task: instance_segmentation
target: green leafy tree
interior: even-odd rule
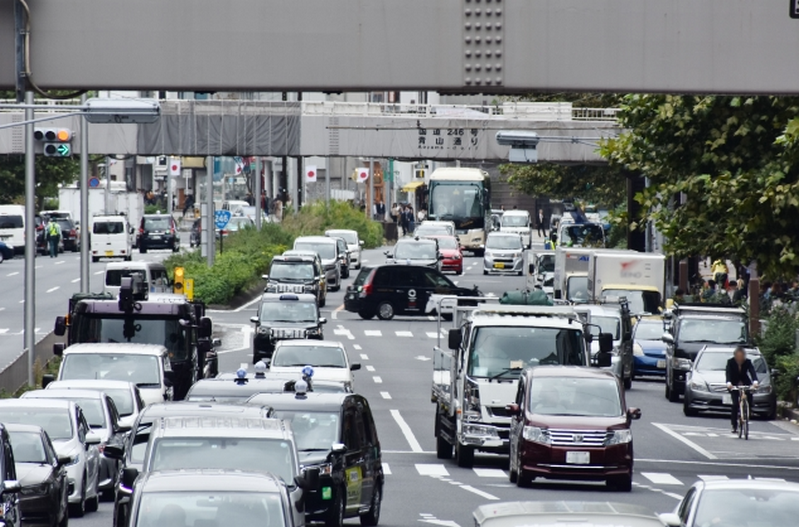
[[[613,208],[624,202],[626,187],[626,179],[619,167],[603,165],[560,165],[549,163],[523,165],[507,164],[500,166],[501,173],[506,176],[509,184],[519,191],[530,195],[543,196],[559,199],[575,198],[582,201],[604,205]]]
[[[72,184],[77,178],[79,173],[78,161],[73,158],[59,158],[37,155],[35,162],[36,184],[36,210],[41,210],[46,198],[57,197],[59,184]],[[0,156],[0,200],[4,203],[23,203],[25,190],[25,179],[24,156],[17,155]]]
[[[636,198],[648,216],[666,236],[668,250],[679,257],[694,255],[724,256],[744,262],[757,261],[760,271],[773,278],[795,274],[799,268],[797,216],[799,208],[799,99],[783,97],[756,97],[633,95],[625,97],[619,119],[626,133],[603,142],[600,152],[615,166],[642,173],[650,179],[652,185]],[[680,196],[683,203],[677,207]]]

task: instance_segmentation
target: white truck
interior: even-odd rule
[[[123,183],[113,182],[114,183],[108,191],[103,187],[89,187],[89,202],[88,207],[90,222],[92,217],[107,214],[111,215],[124,214],[128,219],[128,224],[138,230],[144,211],[144,196],[140,193],[127,191]],[[79,223],[81,218],[80,209],[80,188],[72,186],[59,189],[59,210],[69,211],[73,220]]]
[[[449,330],[446,350],[440,344],[434,348],[432,401],[436,406],[435,431],[438,459],[450,459],[455,451],[459,467],[472,467],[476,450],[508,455],[510,418],[506,407],[515,400],[519,375],[523,369],[541,365],[564,365],[587,366],[592,363],[586,340],[586,329],[578,314],[570,306],[514,306],[483,303],[476,307],[454,307],[454,329]],[[594,363],[607,367],[611,364],[612,335],[606,334],[599,337],[601,352]]]
[[[577,303],[588,303],[587,281],[589,264],[592,254],[597,250],[592,248],[574,248],[559,246],[555,250],[554,288],[554,299]]]
[[[626,297],[632,314],[654,314],[659,312],[663,305],[665,293],[665,256],[661,254],[645,253],[622,250],[598,250],[591,255],[588,262],[587,286],[589,303],[601,303],[608,299]]]
[[[548,295],[552,296],[554,292],[555,250],[543,250],[533,249],[525,252],[525,263],[526,289],[531,290],[541,287]]]

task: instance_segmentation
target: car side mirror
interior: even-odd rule
[[[610,333],[600,333],[598,337],[599,347],[599,351],[602,353],[610,353],[613,349],[613,335]]]
[[[296,485],[304,491],[311,491],[319,487],[320,470],[317,468],[309,468],[304,471],[304,474],[300,476],[296,476],[294,480]]]
[[[319,324],[325,324],[327,323],[327,319],[324,317],[320,317],[319,320]]]
[[[175,372],[171,370],[169,370],[164,372],[164,382],[166,386],[174,386],[175,380]]]
[[[139,475],[139,470],[134,467],[126,467],[122,469],[122,485],[130,489],[132,489],[136,480]]]
[[[65,348],[65,344],[63,343],[54,343],[53,346],[53,354],[56,356],[62,356]]]
[[[62,316],[57,316],[56,319],[54,329],[54,334],[58,336],[63,336],[66,332],[66,317]]]
[[[255,316],[251,316],[253,317],[250,317],[250,322],[256,324],[260,323],[259,322],[259,317]]]
[[[462,341],[462,337],[460,329],[450,329],[448,332],[448,345],[449,349],[453,350],[457,350],[460,348]]]
[[[387,257],[391,256],[390,255],[390,252],[388,251],[384,251],[384,255]]]
[[[201,317],[198,330],[198,337],[207,339],[211,337],[213,332],[213,326],[212,321],[210,317]]]
[[[101,438],[98,434],[93,431],[90,431],[86,434],[85,443],[87,446],[94,445],[99,445],[101,442]]]
[[[132,428],[130,425],[122,425],[118,423],[117,424],[115,429],[117,433],[124,434],[128,433]]]
[[[658,515],[659,520],[667,527],[680,527],[683,525],[681,520],[678,514],[674,513],[664,513]]]
[[[46,388],[49,384],[55,380],[55,376],[52,374],[44,374],[42,377],[42,388]]]
[[[107,457],[111,459],[120,460],[124,460],[124,448],[118,445],[107,444],[104,448],[103,454]]]
[[[672,334],[670,333],[664,333],[661,338],[662,341],[667,344],[674,344],[674,338]]]
[[[63,467],[69,465],[75,459],[71,456],[67,455],[59,455],[57,458],[57,466],[59,467]]]
[[[770,374],[772,377],[776,377],[780,375],[781,373],[779,369],[774,368],[770,370]]]
[[[269,277],[269,275],[265,274],[263,274],[262,277],[263,280],[268,281]]]
[[[519,405],[515,403],[513,403],[507,406],[506,407],[507,413],[511,416],[516,416],[520,415],[521,411]]]
[[[21,492],[22,486],[18,480],[5,480],[3,483],[3,493],[15,494]]]
[[[359,246],[364,246],[364,242],[363,240],[359,240],[359,243],[358,241]]]
[[[215,338],[213,339],[212,340],[212,347],[217,348],[215,347],[220,347],[222,346],[222,342],[221,338]]]
[[[604,368],[610,367],[612,364],[612,357],[611,353],[607,352],[599,352],[595,358],[595,364],[597,367]]]
[[[628,419],[633,420],[637,420],[641,418],[642,414],[641,409],[639,408],[632,407],[627,409],[627,415]]]
[[[357,371],[361,369],[361,364],[359,363],[354,363],[350,365],[350,371]]]
[[[345,444],[341,443],[333,443],[331,448],[331,452],[334,454],[342,454],[346,452],[347,448]]]

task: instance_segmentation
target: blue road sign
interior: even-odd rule
[[[230,221],[232,214],[229,210],[216,210],[215,213],[215,225],[217,229],[224,229]]]

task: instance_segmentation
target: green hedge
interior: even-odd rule
[[[336,228],[357,230],[366,248],[380,247],[383,241],[382,224],[365,218],[365,214],[346,203],[332,201],[328,206],[321,202],[306,204],[298,213],[285,217],[281,224],[265,224],[261,230],[245,229],[232,234],[223,241],[223,253],[217,252],[214,265],[209,268],[198,250],[171,255],[164,263],[170,271],[180,265],[185,268],[185,276],[194,280],[194,297],[209,304],[222,305],[229,303],[236,295],[253,287],[261,280],[261,275],[266,273],[273,257],[292,247],[294,239],[299,236],[320,235],[327,229]]]
[[[766,329],[762,336],[756,337],[756,343],[771,368],[777,368],[780,372],[774,383],[779,399],[789,401],[796,401],[797,393],[797,387],[796,380],[799,375],[799,354],[795,348],[795,339],[796,331],[799,327],[799,320],[792,306],[778,306],[772,308],[766,319],[767,323]]]

